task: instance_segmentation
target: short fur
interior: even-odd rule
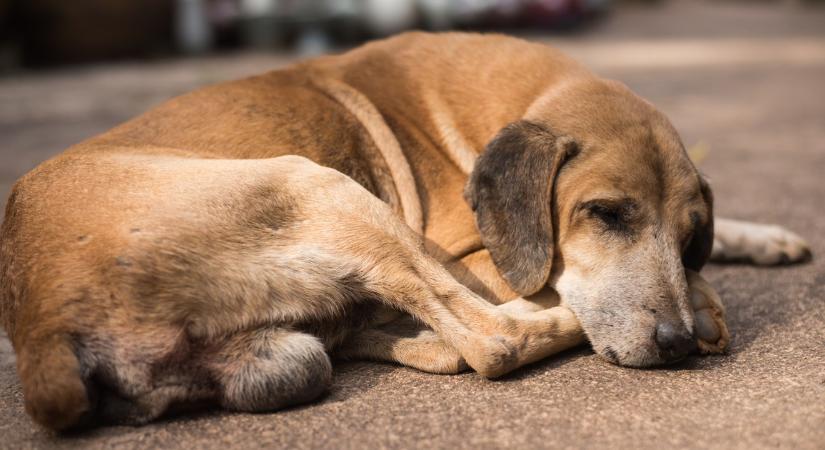
[[[105,420],[142,424],[172,407],[206,401],[242,411],[273,410],[321,395],[332,377],[328,354],[395,361],[435,373],[454,373],[469,367],[491,378],[589,339],[599,354],[624,365],[651,365],[682,357],[656,347],[656,325],[663,322],[693,339],[696,332],[705,351],[721,351],[728,341],[720,302],[699,278],[686,278],[685,266],[698,270],[707,259],[712,216],[710,193],[686,155],[675,131],[661,114],[622,85],[600,79],[552,48],[502,36],[411,33],[367,45],[343,55],[319,58],[264,75],[208,87],[174,99],[119,127],[75,146],[22,177],[13,188],[0,234],[0,318],[15,348],[28,413],[40,424],[59,430]],[[753,236],[788,244],[778,249],[790,261],[804,258],[805,246],[785,232]],[[724,221],[729,237],[743,228]]]

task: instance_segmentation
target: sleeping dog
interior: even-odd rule
[[[761,264],[798,262],[811,256],[804,241],[784,229],[716,219],[715,234],[711,190],[689,159],[675,130],[663,115],[620,83],[601,79],[552,48],[504,36],[410,33],[244,80],[217,85],[178,97],[123,125],[73,147],[22,177],[12,190],[0,236],[0,318],[15,348],[27,412],[40,424],[60,430],[102,421],[143,424],[173,407],[205,401],[240,411],[265,411],[313,400],[331,381],[330,355],[391,361],[435,373],[454,373],[469,368],[491,378],[588,340],[599,355],[616,364],[640,367],[672,362],[698,350],[718,353],[729,343],[723,308],[714,291],[696,274],[710,257],[748,259]]]

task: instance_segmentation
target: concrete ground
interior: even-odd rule
[[[73,436],[56,436],[34,426],[25,414],[9,342],[0,336],[0,448],[86,447],[90,448],[227,447],[334,448],[542,448],[549,447],[672,448],[825,448],[825,257],[825,219],[822,215],[825,181],[825,9],[799,9],[788,3],[759,2],[750,6],[727,3],[684,2],[653,9],[637,7],[623,10],[584,36],[549,39],[606,76],[622,80],[667,112],[689,146],[699,144],[710,150],[701,168],[710,178],[717,197],[717,215],[786,225],[810,240],[815,256],[813,264],[773,269],[738,266],[709,266],[704,273],[726,302],[733,341],[728,355],[693,359],[677,367],[653,370],[633,370],[610,365],[583,347],[536,364],[498,382],[485,381],[476,375],[436,376],[386,364],[340,363],[331,393],[318,403],[273,414],[231,414],[212,412],[170,419],[139,428],[111,427]],[[203,84],[261,71],[283,64],[287,59],[265,55],[238,55],[199,60],[106,66],[0,79],[0,194],[4,199],[13,180],[42,160],[85,137],[98,133],[171,96]]]

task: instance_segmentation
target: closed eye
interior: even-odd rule
[[[695,235],[697,230],[702,226],[701,222],[701,218],[698,212],[691,212],[690,215],[691,223],[691,227],[689,232],[687,236],[683,239],[682,244],[682,253],[684,253],[687,249],[693,239]]]
[[[594,200],[588,201],[582,204],[582,208],[593,218],[599,221],[607,231],[626,233],[630,231],[630,223],[633,219],[636,208],[633,200],[625,199],[623,200]]]

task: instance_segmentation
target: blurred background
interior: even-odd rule
[[[305,56],[344,51],[365,41],[411,29],[495,31],[512,34],[558,46],[602,75],[621,80],[665,111],[681,132],[688,147],[710,160],[707,171],[714,172],[712,161],[728,157],[749,158],[760,148],[777,150],[766,143],[791,135],[811,141],[823,136],[825,61],[825,2],[812,0],[711,1],[707,0],[642,1],[596,0],[0,0],[0,208],[4,203],[13,181],[38,163],[73,144],[131,118],[170,97],[209,84],[275,69]],[[783,146],[795,149],[794,162],[813,157],[822,169],[818,142],[811,147],[795,142]],[[738,169],[760,171],[769,157],[752,158],[754,165]]]
[[[613,12],[627,8],[661,8],[665,1],[568,0],[71,0],[0,0],[0,70],[9,71],[22,67],[44,67],[128,58],[158,58],[248,49],[292,51],[300,55],[313,55],[353,45],[368,39],[390,35],[407,29],[442,30],[494,30],[515,33],[569,33],[598,32],[592,25],[610,17]],[[749,3],[752,8],[764,8],[766,3],[805,5],[797,1],[772,2],[764,0]]]
[[[519,29],[530,28],[548,30],[574,29],[603,14],[611,7],[610,0],[72,0],[2,0],[0,8],[5,38],[4,65],[8,68],[20,65],[35,67],[118,58],[168,56],[178,54],[199,54],[217,50],[246,49],[289,49],[305,55],[313,54],[414,28],[432,30],[465,29]]]

